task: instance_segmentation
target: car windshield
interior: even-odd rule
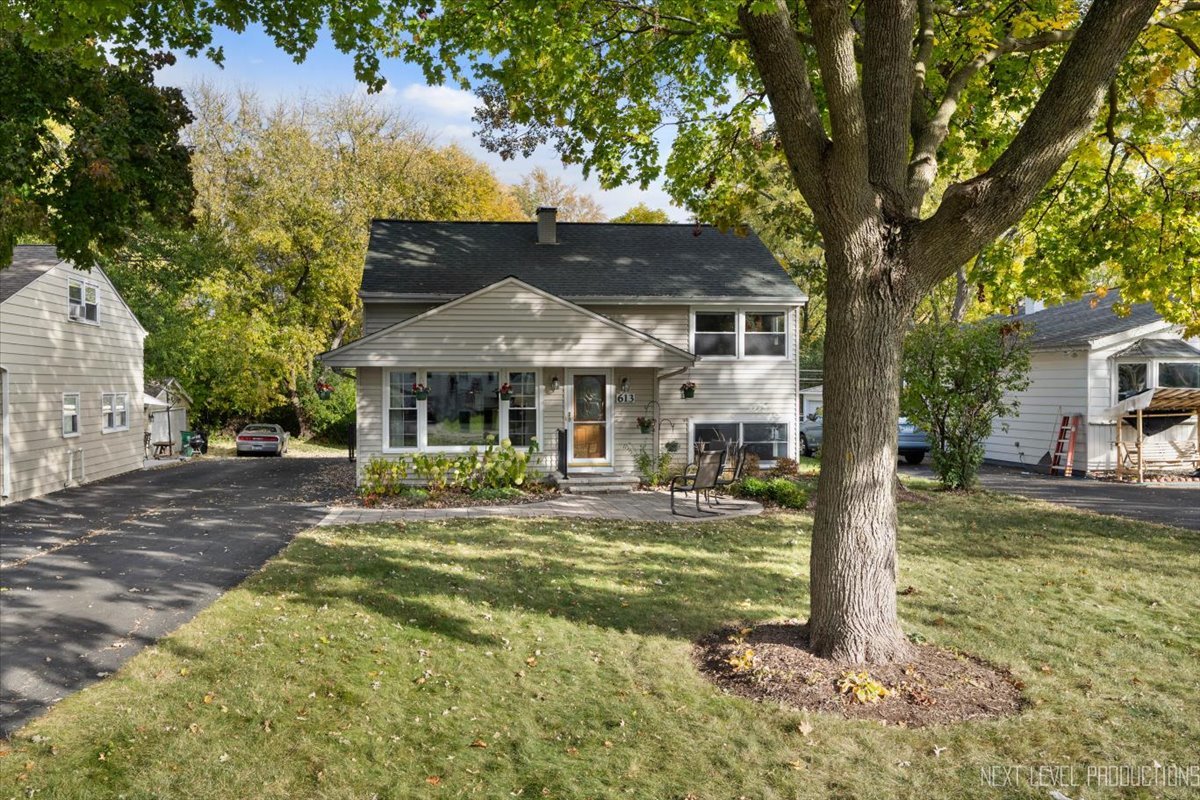
[[[276,433],[276,427],[271,425],[248,425],[244,430],[247,432],[261,432]]]

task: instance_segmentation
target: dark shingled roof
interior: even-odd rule
[[[740,236],[708,226],[660,224],[557,223],[557,244],[537,244],[537,222],[434,222],[374,220],[361,288],[362,294],[434,295],[448,298],[460,296],[512,276],[562,298],[630,297],[675,299],[762,298],[801,302],[805,297],[757,235]]]
[[[1020,321],[1031,332],[1029,343],[1034,350],[1085,347],[1093,340],[1161,321],[1161,317],[1149,302],[1134,304],[1128,316],[1118,316],[1113,310],[1113,305],[1121,300],[1119,291],[1110,291],[1103,297],[1093,294],[1086,295],[1081,299],[1012,318]]]
[[[12,265],[6,268],[0,269],[0,303],[4,302],[20,290],[62,261],[57,255],[55,245],[16,245]]]
[[[1184,341],[1175,339],[1141,339],[1113,356],[1116,357],[1179,358],[1200,358],[1200,350]]]

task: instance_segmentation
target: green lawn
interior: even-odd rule
[[[809,516],[774,516],[709,525],[653,526],[615,523],[476,521],[316,530],[303,535],[259,574],[110,678],[68,699],[17,735],[0,763],[0,797],[109,798],[405,798],[409,797],[860,798],[1049,797],[1049,788],[983,786],[980,771],[994,766],[1075,765],[1081,781],[1089,765],[1193,764],[1200,735],[1195,693],[1200,676],[1197,533],[1089,516],[991,495],[948,496],[902,508],[901,561],[901,613],[908,632],[1011,668],[1024,687],[1029,708],[1018,717],[913,731],[782,709],[720,694],[689,663],[691,639],[727,623],[806,614]],[[1093,787],[1064,789],[1073,798],[1188,796],[1196,789],[1110,790]]]

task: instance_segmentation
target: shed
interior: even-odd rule
[[[150,433],[150,443],[169,443],[173,449],[179,438],[180,431],[189,430],[189,414],[192,398],[182,387],[177,379],[171,377],[145,383],[143,396],[146,419],[146,430]]]

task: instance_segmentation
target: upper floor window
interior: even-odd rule
[[[698,310],[693,313],[693,352],[700,356],[730,358],[786,358],[788,354],[788,313],[783,310],[738,310],[732,311]]]
[[[103,393],[102,398],[102,432],[108,432],[124,430],[128,430],[129,426],[128,419],[128,393]]]
[[[737,312],[722,313],[696,312],[695,317],[694,351],[697,355],[737,357]]]
[[[95,323],[99,323],[99,300],[98,285],[93,282],[73,277],[68,279],[68,315],[70,319]]]

